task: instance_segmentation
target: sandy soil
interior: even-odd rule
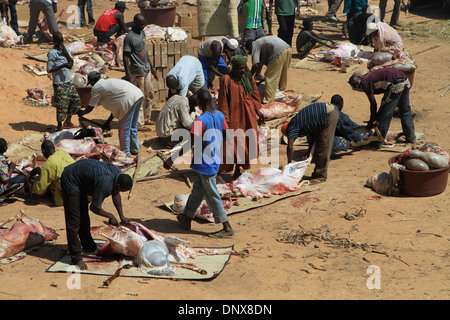
[[[26,205],[19,201],[0,207],[0,222],[24,209],[30,216],[40,219],[47,225],[56,229],[60,236],[54,244],[44,246],[16,262],[0,266],[0,299],[131,299],[239,299],[449,299],[449,203],[448,190],[440,195],[422,198],[405,196],[397,197],[380,196],[364,186],[366,179],[374,175],[389,170],[387,160],[396,154],[387,149],[380,151],[362,149],[344,154],[330,162],[328,182],[320,185],[320,190],[283,200],[268,206],[229,216],[236,233],[232,239],[211,239],[205,234],[219,229],[218,225],[193,223],[193,231],[187,232],[181,229],[173,214],[160,207],[165,200],[172,200],[176,193],[189,193],[189,189],[181,179],[162,179],[138,184],[131,199],[123,198],[124,211],[127,216],[159,232],[176,235],[192,242],[194,246],[235,246],[236,251],[248,250],[248,257],[232,256],[222,273],[213,281],[179,281],[118,277],[108,289],[99,289],[105,277],[83,274],[80,290],[67,289],[68,274],[45,273],[47,269],[63,255],[67,247],[63,214],[63,209],[42,205]],[[411,103],[419,115],[415,121],[416,129],[426,132],[426,140],[438,143],[446,150],[450,150],[449,133],[449,94],[441,98],[441,88],[449,83],[450,43],[440,43],[432,39],[416,42],[409,38],[405,40],[407,50],[412,53],[419,67],[411,94]],[[0,136],[13,143],[30,134],[43,134],[55,126],[55,109],[27,106],[22,102],[27,88],[40,87],[52,92],[50,80],[44,76],[33,76],[23,70],[22,64],[31,62],[23,54],[45,52],[37,44],[25,49],[0,49],[0,84],[2,95],[0,106],[2,117]],[[321,101],[327,101],[337,92],[345,98],[345,111],[358,123],[368,120],[369,104],[364,94],[352,91],[347,82],[349,75],[335,71],[312,71],[291,68],[289,72],[289,87],[305,94],[323,93]],[[332,247],[323,242],[314,242],[304,246],[276,241],[286,232],[300,229],[300,225],[303,229],[327,228],[331,234],[369,245],[374,249],[367,251],[357,248]],[[368,266],[378,266],[381,276],[381,289],[368,289],[366,282],[370,275],[367,271]],[[411,14],[406,18],[403,12],[400,20],[434,23],[429,17]],[[111,1],[97,0],[95,4],[95,17],[112,5]],[[18,4],[19,20],[28,20],[28,6]],[[355,220],[344,219],[342,215],[361,210],[366,214]],[[109,113],[100,108],[91,115],[92,119],[106,119]],[[137,11],[135,3],[129,3],[130,10],[126,12],[126,20],[130,22]],[[103,225],[103,219],[91,214],[92,227]],[[145,141],[155,136],[154,132],[140,132],[140,140]],[[391,131],[400,131],[400,120],[392,120]],[[115,211],[111,199],[105,199],[104,209]],[[321,1],[316,8],[321,14],[325,13],[326,1]],[[76,2],[61,0],[59,4],[60,10]],[[285,163],[285,147],[280,148],[280,160]],[[440,46],[427,52],[414,54],[436,45]],[[120,72],[109,72],[111,77],[122,77]],[[74,31],[80,34],[89,33],[89,28]],[[63,14],[61,21],[67,21],[68,14]],[[312,166],[307,169],[306,176],[312,172]]]

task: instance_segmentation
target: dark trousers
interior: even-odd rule
[[[95,23],[93,7],[93,0],[78,0],[78,4],[77,4],[80,9],[80,23],[82,26],[86,24],[85,13],[85,6],[88,14],[88,21],[90,25],[94,25]]]
[[[394,92],[394,86],[392,85],[388,88],[382,99],[380,107],[376,115],[376,120],[379,122],[378,127],[383,138],[386,138],[396,106],[399,109],[401,122],[401,126],[407,142],[414,142],[416,139],[413,118],[410,104],[409,93],[409,83],[406,79],[405,82],[404,89],[398,92]]]
[[[65,216],[66,230],[69,252],[73,264],[75,264],[82,260],[81,251],[82,249],[86,251],[96,251],[96,245],[91,235],[90,228],[90,222],[87,196],[79,195],[75,195],[71,196],[67,195],[63,187],[64,212]]]
[[[8,4],[4,3],[0,4],[0,9],[2,17],[2,18],[6,18],[6,22],[7,21],[9,26],[17,33],[19,32],[18,27],[18,19],[16,7],[17,0],[9,0]],[[10,12],[10,18],[8,23],[8,21],[8,7]]]
[[[328,0],[328,10],[326,14],[327,17],[335,17],[337,12],[337,11],[341,5],[343,1],[344,0]]]
[[[118,26],[120,25],[116,24],[112,26],[111,26],[109,30],[107,31],[99,31],[95,29],[94,30],[94,36],[96,36],[99,42],[107,42],[111,41],[111,37],[115,34],[116,34],[116,38],[123,34],[125,32]]]
[[[52,33],[58,32],[59,30],[55,15],[54,13],[52,4],[45,0],[31,0],[29,4],[30,14],[29,24],[28,31],[28,38],[31,39],[35,32],[38,22],[39,16],[41,11],[43,12],[48,22],[49,28]]]
[[[327,113],[327,123],[318,134],[315,143],[312,161],[315,165],[315,167],[311,177],[321,179],[327,179],[328,164],[330,160],[336,126],[337,122],[339,118],[339,113],[337,108],[334,108],[333,110]]]
[[[394,5],[393,12],[391,17],[390,24],[391,26],[396,24],[399,18],[400,12],[400,10],[401,0],[394,0]],[[380,0],[379,4],[380,12],[380,17],[381,21],[383,21],[385,16],[386,10],[387,0]]]
[[[292,39],[294,31],[295,21],[295,15],[285,16],[277,15],[277,18],[279,25],[278,33],[278,37],[285,41],[287,43],[291,46],[292,44]]]

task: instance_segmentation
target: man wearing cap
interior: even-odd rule
[[[108,42],[112,39],[109,38],[115,34],[116,34],[116,38],[123,34],[128,33],[129,30],[125,23],[124,18],[124,13],[127,8],[124,2],[118,1],[115,5],[114,9],[109,9],[105,10],[103,14],[99,17],[95,25],[94,30],[94,34],[100,42]]]
[[[203,73],[202,65],[196,57],[187,55],[182,57],[181,57],[174,67],[170,70],[166,77],[166,84],[169,89],[169,99],[172,95],[177,94],[185,98],[190,90],[194,94],[198,92],[201,89],[207,89],[205,81],[205,77]]]
[[[367,25],[367,29],[366,34],[369,38],[376,51],[389,51],[393,48],[402,52],[404,48],[403,42],[400,36],[396,30],[387,24],[383,22],[372,22]]]
[[[257,75],[254,77],[263,80],[265,77],[265,88],[264,97],[262,103],[269,103],[274,101],[277,89],[281,91],[286,89],[287,85],[287,73],[290,66],[292,57],[291,48],[285,41],[276,36],[267,36],[251,42],[246,42],[247,48],[251,53],[252,57],[252,75]],[[263,65],[267,66],[264,76],[260,75]]]
[[[349,82],[353,89],[363,91],[368,97],[370,104],[370,119],[367,125],[369,129],[373,127],[376,120],[378,123],[378,128],[382,138],[386,139],[391,120],[393,116],[396,107],[398,107],[400,116],[402,129],[407,143],[414,143],[416,139],[414,129],[413,119],[409,97],[410,84],[405,74],[394,68],[381,68],[365,74],[360,72],[356,72],[350,77]],[[380,107],[377,112],[377,103],[374,94],[383,94],[383,96]]]
[[[126,174],[122,174],[122,170],[113,164],[91,159],[83,159],[65,167],[61,177],[61,183],[63,198],[67,238],[71,262],[82,270],[86,270],[87,267],[82,258],[82,249],[87,252],[95,252],[97,248],[90,232],[90,226],[89,209],[97,215],[108,218],[108,223],[117,226],[119,225],[118,221],[113,214],[102,209],[102,205],[105,198],[112,196],[112,200],[120,218],[121,222],[125,223],[130,220],[125,218],[123,212],[120,193],[131,189],[133,182],[130,176]],[[92,197],[91,205],[88,208],[88,196]]]
[[[151,118],[151,114],[154,103],[153,98],[152,74],[155,80],[159,80],[156,70],[150,60],[150,57],[147,52],[145,40],[146,36],[143,30],[146,25],[145,19],[142,14],[137,14],[134,16],[132,30],[128,32],[124,39],[123,50],[123,58],[126,76],[132,83],[142,90],[144,94],[144,99],[142,107],[140,111],[139,120],[139,125],[141,126],[150,124]]]
[[[236,39],[229,39],[229,38],[220,36],[207,39],[200,44],[198,48],[198,57],[202,65],[203,71],[208,88],[212,88],[215,76],[221,77],[230,72],[228,66],[221,54],[225,54],[228,60],[231,61],[231,54],[238,49],[239,44]]]
[[[101,79],[100,73],[96,71],[91,71],[88,76],[88,84],[93,85],[92,90],[92,95],[88,106],[85,110],[78,113],[79,117],[91,112],[95,106],[101,105],[112,113],[107,121],[103,124],[102,129],[106,130],[110,130],[110,124],[114,118],[118,118],[118,124],[120,149],[128,155],[138,153],[140,148],[137,129],[138,127],[139,112],[142,104],[144,95],[140,89],[128,81],[113,78],[107,79]]]
[[[293,149],[294,143],[297,138],[306,136],[308,141],[308,150],[302,159],[307,159],[312,151],[312,162],[316,164],[311,177],[311,183],[319,183],[327,181],[328,166],[330,159],[336,126],[339,118],[339,112],[337,107],[330,103],[313,103],[300,110],[289,122],[287,120],[282,127],[282,133],[288,138],[287,155],[288,164],[293,160]]]

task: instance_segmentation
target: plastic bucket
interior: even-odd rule
[[[152,24],[157,25],[163,27],[171,27],[174,25],[176,17],[176,6],[169,6],[165,7],[154,7],[140,8],[140,13],[144,16],[146,24],[148,25]]]
[[[80,98],[81,107],[85,109],[88,105],[91,98],[91,93],[92,87],[90,86],[88,87],[76,87],[76,89]]]
[[[423,197],[437,195],[445,191],[448,181],[448,177],[450,168],[450,164],[448,167],[426,171],[418,171],[406,170],[400,169],[401,188],[400,192],[403,194],[412,196]],[[388,160],[389,165],[395,162],[395,156]]]

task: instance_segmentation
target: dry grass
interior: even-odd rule
[[[402,38],[407,39],[413,39],[418,42],[443,41],[450,41],[450,20],[433,20],[435,21],[424,23],[420,23],[410,22],[404,25],[399,31]]]

